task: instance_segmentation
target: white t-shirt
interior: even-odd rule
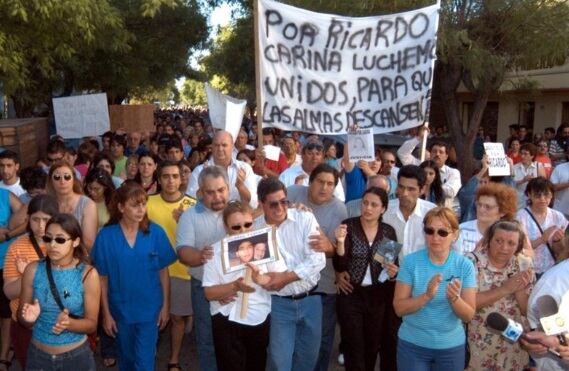
[[[554,208],[569,217],[569,188],[565,188],[565,189],[555,192],[555,197]],[[553,184],[557,184],[569,182],[569,162],[562,164],[555,167],[551,176],[550,180]]]
[[[476,245],[483,237],[478,228],[476,219],[459,224],[459,236],[457,240],[453,243],[453,249],[460,254],[464,255],[475,250]]]
[[[3,181],[0,181],[0,188],[5,189],[11,192],[17,196],[18,198],[26,192],[21,186],[20,183],[20,179],[18,178],[16,182],[14,184],[10,185],[5,185]]]

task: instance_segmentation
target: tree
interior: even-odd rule
[[[181,93],[181,102],[186,105],[191,106],[207,106],[207,98],[203,82],[192,79],[187,79],[184,83]]]
[[[438,59],[435,67],[434,91],[439,93],[453,144],[462,153],[458,165],[464,180],[470,176],[474,167],[472,148],[489,97],[504,83],[506,72],[521,69],[543,68],[565,63],[569,54],[569,5],[567,0],[510,0],[496,1],[474,0],[441,0],[441,12],[437,48]],[[433,0],[349,0],[345,1],[297,0],[287,0],[286,3],[315,11],[353,16],[366,16],[404,11],[434,4]],[[220,44],[220,48],[233,51],[232,60],[253,61],[253,41],[245,37],[233,37]],[[460,114],[458,89],[461,82],[472,93],[474,101],[469,117],[464,121]],[[233,0],[245,8],[246,17],[240,21],[252,29],[251,1]],[[216,73],[227,76],[233,84],[243,81],[234,76],[231,69],[215,68]],[[231,43],[246,43],[238,49]]]
[[[42,103],[50,105],[52,95],[68,96],[74,91],[106,91],[112,102],[120,102],[133,91],[164,88],[173,78],[186,73],[188,56],[192,48],[200,46],[207,36],[206,18],[199,12],[199,6],[195,0],[64,0],[59,1],[43,0],[0,0],[0,79],[5,93],[13,99],[18,117],[30,116],[35,105]]]

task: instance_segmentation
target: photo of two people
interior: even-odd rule
[[[224,240],[222,243],[224,267],[227,273],[245,269],[247,263],[258,264],[263,264],[277,260],[277,256],[273,241],[273,228],[269,227],[255,231],[233,236]]]

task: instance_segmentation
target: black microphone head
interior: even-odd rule
[[[549,317],[558,313],[559,309],[557,301],[550,295],[544,295],[539,297],[536,302],[537,310],[539,318]]]
[[[493,312],[488,315],[486,319],[486,326],[497,331],[502,332],[508,327],[508,320],[503,316],[499,313],[495,312]]]

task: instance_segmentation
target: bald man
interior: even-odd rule
[[[212,147],[212,156],[207,162],[195,168],[191,176],[186,193],[192,197],[199,198],[197,194],[198,188],[198,181],[199,175],[205,166],[218,166],[226,170],[229,179],[230,191],[230,200],[239,200],[250,205],[253,209],[257,207],[257,187],[253,171],[250,165],[244,162],[234,159],[232,155],[234,146],[234,142],[231,134],[226,131],[219,131],[214,135]]]

